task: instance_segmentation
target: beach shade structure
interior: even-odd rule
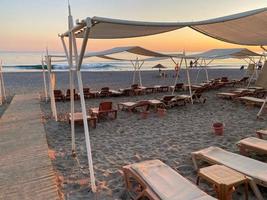
[[[0,105],[2,105],[6,100],[6,96],[5,85],[3,75],[3,68],[2,59],[0,62]]]
[[[45,62],[43,57],[42,57],[41,61],[42,71],[43,78],[44,88],[44,92],[46,102],[48,99],[47,84],[46,78],[46,74],[47,70],[45,69],[44,62]]]
[[[259,9],[234,15],[208,20],[196,22],[174,22],[170,23],[144,22],[121,20],[98,17],[88,17],[82,21],[77,20],[75,26],[69,5],[68,30],[60,35],[59,33],[69,66],[70,76],[71,92],[74,85],[73,76],[75,74],[77,75],[81,104],[87,152],[90,175],[91,185],[92,191],[96,193],[96,189],[91,148],[89,131],[88,127],[86,109],[83,91],[83,86],[81,72],[81,68],[85,52],[89,38],[94,39],[113,39],[137,37],[152,35],[172,31],[185,27],[189,27],[211,37],[228,42],[247,45],[267,45],[267,22],[266,18],[267,14],[267,8]],[[77,45],[77,37],[82,39],[81,47],[79,51]],[[71,102],[74,102],[74,95],[71,93]],[[68,47],[64,39],[68,37]]]
[[[266,60],[261,71],[256,81],[255,85],[260,87],[264,87],[262,88],[267,89],[267,77],[266,79],[267,75],[267,62]],[[259,111],[257,115],[257,117],[261,117],[260,116],[264,109],[266,105],[267,100],[267,96]]]
[[[232,58],[237,59],[244,59],[242,60],[248,59],[252,62],[254,62],[252,58],[258,56],[258,57],[262,56],[262,55],[245,48],[227,48],[223,49],[212,49],[202,53],[189,55],[186,57],[189,59],[194,59],[198,62],[200,62],[200,66],[205,69],[206,77],[207,81],[209,81],[209,78],[207,68],[214,60],[224,59],[228,59]],[[199,69],[195,81],[197,82],[199,74],[199,73],[201,69]],[[252,76],[254,73],[254,67],[253,70],[251,74]],[[250,63],[251,66],[255,65],[254,63]]]

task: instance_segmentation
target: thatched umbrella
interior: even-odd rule
[[[152,67],[153,68],[158,68],[159,70],[160,73],[160,69],[166,68],[168,67],[166,67],[161,64],[158,64]]]

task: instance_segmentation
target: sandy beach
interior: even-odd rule
[[[99,191],[99,199],[127,199],[121,167],[128,164],[151,159],[160,159],[193,182],[196,180],[196,173],[193,167],[190,152],[211,146],[218,146],[230,151],[239,153],[235,143],[241,139],[250,136],[255,136],[256,129],[267,128],[266,120],[256,120],[257,108],[249,108],[241,104],[226,100],[219,99],[215,96],[218,91],[226,91],[232,89],[227,87],[219,90],[207,92],[203,95],[207,98],[207,103],[190,105],[168,109],[165,117],[159,117],[152,111],[147,119],[142,119],[140,114],[120,111],[116,120],[105,120],[98,123],[96,129],[90,129],[94,167]],[[71,156],[71,143],[70,126],[66,120],[66,116],[70,109],[70,102],[58,102],[57,107],[60,120],[56,122],[51,119],[50,103],[41,102],[41,106],[49,148],[55,152],[55,158],[52,162],[55,170],[61,181],[62,191],[67,199],[85,199],[92,196],[88,187],[89,175],[83,126],[76,126],[77,160]],[[131,82],[132,72],[85,72],[83,75],[84,85],[96,90],[104,86],[116,89],[129,86]],[[41,73],[6,73],[5,78],[9,94],[42,91]],[[115,107],[118,102],[134,101],[144,99],[159,99],[167,93],[129,97],[121,97],[94,99],[86,100],[87,108],[97,107],[101,101],[111,100]],[[164,79],[158,78],[156,71],[142,72],[143,85],[172,84],[175,79],[171,77]],[[239,78],[243,76],[243,71],[232,69],[211,69],[209,74],[211,78],[226,76],[230,78]],[[68,88],[68,73],[57,73],[57,88],[62,89]],[[213,122],[221,122],[225,124],[225,131],[223,136],[215,136],[212,129]],[[201,188],[214,196],[213,188],[201,182]],[[243,189],[235,193],[234,199],[242,199]],[[80,112],[80,101],[75,101],[75,110]],[[253,155],[253,158],[266,161],[267,157]],[[261,188],[265,198],[267,198],[267,188]],[[193,81],[196,74],[196,70],[191,70],[191,76]],[[180,80],[185,80],[184,70],[180,75]],[[205,79],[204,72],[201,72],[201,80]],[[254,199],[251,191],[249,199]]]
[[[266,120],[256,120],[258,108],[248,107],[240,103],[216,98],[216,92],[231,90],[230,86],[218,90],[213,90],[203,93],[207,100],[206,104],[197,104],[177,107],[167,110],[167,114],[163,117],[159,117],[156,113],[151,112],[147,119],[142,119],[140,113],[131,113],[119,111],[117,120],[104,120],[97,124],[97,129],[90,129],[90,133],[95,174],[99,191],[98,198],[107,200],[118,199],[124,200],[129,199],[126,192],[121,167],[128,164],[151,159],[159,159],[178,171],[182,175],[194,182],[196,181],[196,172],[193,167],[190,153],[209,146],[218,146],[230,151],[239,153],[235,143],[241,139],[250,136],[255,136],[256,129],[267,128]],[[57,102],[59,121],[55,122],[51,117],[50,103],[41,101],[41,108],[49,149],[56,154],[52,161],[56,173],[59,178],[62,191],[67,199],[92,199],[92,194],[88,186],[89,174],[83,126],[76,126],[77,160],[71,156],[71,129],[66,117],[70,110],[70,102]],[[43,97],[42,73],[5,73],[5,79],[9,100],[14,94],[39,93]],[[130,86],[132,82],[132,72],[83,72],[84,87],[88,87],[98,91],[101,87],[108,86],[113,89],[117,89]],[[133,101],[147,99],[159,99],[168,93],[156,93],[154,94],[130,97],[121,97],[90,99],[85,101],[87,108],[96,107],[103,101],[112,101],[115,108],[119,102]],[[168,77],[164,79],[158,77],[158,71],[146,71],[141,74],[144,86],[160,85],[172,85],[174,81],[173,71],[167,71]],[[237,79],[243,76],[245,72],[238,69],[209,69],[209,79],[224,76]],[[68,89],[68,72],[57,72],[57,89]],[[215,136],[212,129],[213,122],[221,122],[225,124],[225,131],[223,136]],[[215,195],[211,186],[202,182],[200,187],[211,195]],[[243,189],[239,188],[234,194],[234,199],[243,199]],[[193,68],[190,73],[193,84],[198,70]],[[185,71],[181,71],[179,81],[186,82],[186,76]],[[75,111],[81,111],[80,102],[75,100]],[[255,159],[266,161],[266,156],[252,155]],[[200,81],[205,80],[205,74],[203,70],[198,77]],[[261,188],[263,195],[267,199],[267,188]],[[4,111],[8,104],[1,107],[0,116]],[[255,198],[250,191],[250,199]],[[180,94],[187,94],[183,90]]]

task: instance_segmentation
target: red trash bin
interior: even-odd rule
[[[223,135],[224,129],[224,124],[219,122],[217,122],[213,124],[213,128],[215,135]]]

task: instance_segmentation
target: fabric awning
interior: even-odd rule
[[[267,8],[259,9],[243,13],[215,19],[211,20],[208,23],[206,22],[201,25],[191,26],[191,28],[216,39],[231,43],[239,44],[244,45],[267,45]]]
[[[222,59],[233,58],[237,58],[241,59],[256,56],[261,56],[261,55],[250,50],[245,48],[231,48],[227,49],[213,49],[202,53],[185,56],[190,59]]]
[[[71,30],[75,32],[77,38],[84,38],[84,31],[88,24],[93,24],[90,29],[89,38],[98,39],[105,39],[128,38],[152,35],[176,30],[185,27],[190,27],[208,36],[227,42],[245,45],[267,45],[267,8],[263,8],[234,15],[196,22],[176,22],[168,23],[146,22],[130,21],[98,17],[88,18],[80,22]],[[59,36],[69,36],[69,31],[68,31]]]
[[[127,47],[117,47],[110,49],[102,51],[97,52],[93,52],[85,53],[84,58],[93,57],[98,56],[96,57],[107,56],[113,54],[126,52],[131,53],[138,55],[152,57],[174,57],[181,56],[180,54],[174,55],[176,54],[164,54],[146,49],[142,47],[136,46],[131,46]]]

